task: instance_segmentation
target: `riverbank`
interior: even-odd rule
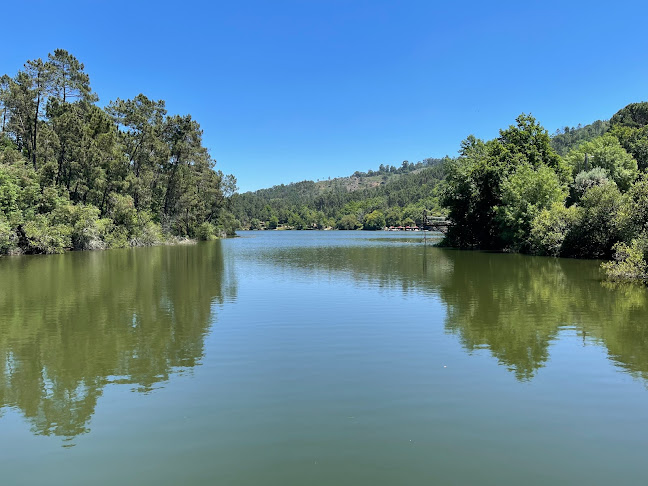
[[[87,251],[102,251],[114,249],[151,247],[164,246],[179,246],[194,245],[201,241],[213,241],[217,240],[237,237],[237,234],[229,235],[222,233],[218,235],[212,235],[208,238],[193,238],[177,236],[172,235],[167,237],[153,240],[147,239],[134,239],[130,240],[125,244],[121,244],[114,246],[108,246],[105,241],[97,240],[91,240],[88,245],[82,248],[69,247],[59,248],[48,248],[44,251],[24,251],[19,247],[14,247],[0,254],[0,259],[4,256],[39,255],[58,254],[70,252]]]

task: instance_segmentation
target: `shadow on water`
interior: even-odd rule
[[[30,423],[33,433],[71,438],[89,431],[89,422],[105,386],[112,383],[128,384],[140,392],[149,392],[175,372],[190,369],[199,364],[204,352],[204,338],[215,318],[213,305],[235,297],[235,284],[226,272],[220,242],[203,245],[72,253],[58,256],[6,258],[0,261],[0,413],[5,406],[19,410]]]
[[[446,331],[458,336],[464,348],[469,352],[486,349],[520,381],[531,380],[538,369],[544,366],[550,357],[550,345],[561,331],[568,330],[582,336],[584,344],[595,343],[606,347],[610,360],[635,377],[648,382],[648,291],[645,287],[628,285],[614,287],[603,282],[598,262],[443,249],[394,241],[391,246],[340,246],[324,248],[291,248],[264,252],[261,257],[273,265],[279,264],[285,267],[307,269],[312,273],[329,273],[380,287],[398,288],[405,292],[418,292],[436,296],[445,304],[446,312],[444,317]]]

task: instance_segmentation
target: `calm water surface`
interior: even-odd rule
[[[423,244],[418,234],[349,232],[243,232],[241,238],[199,245],[0,259],[0,485],[17,485],[409,485],[467,485],[648,484],[648,292],[642,287],[611,288],[602,283],[597,263],[437,249]]]

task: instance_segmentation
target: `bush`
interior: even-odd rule
[[[99,216],[99,209],[90,205],[87,206],[82,204],[76,205],[70,204],[54,211],[53,215],[61,218],[57,223],[64,224],[70,228],[70,235],[73,248],[77,250],[84,250],[105,249],[105,244],[100,235],[97,223]]]
[[[637,161],[622,147],[617,138],[610,134],[607,134],[582,144],[577,148],[569,152],[565,159],[572,168],[575,174],[579,173],[584,170],[597,167],[605,169],[610,176],[616,183],[622,191],[626,191],[638,175],[638,170]]]
[[[553,256],[560,256],[563,252],[562,247],[566,234],[570,231],[579,217],[579,209],[574,206],[567,208],[561,203],[555,203],[548,209],[542,210],[532,221],[529,241],[531,253],[538,255]]]
[[[622,195],[615,184],[611,183],[603,186],[595,186],[591,188],[583,195],[578,212],[578,217],[565,237],[562,246],[562,256],[585,258],[608,258],[612,256],[614,244],[622,239],[621,225],[619,223],[619,216],[626,204],[626,197]]]
[[[387,227],[388,226],[396,226],[400,225],[402,217],[402,213],[399,207],[390,208],[387,213],[385,217]]]
[[[161,226],[153,221],[152,215],[147,211],[141,211],[136,214],[136,223],[130,230],[130,246],[152,246],[161,243],[164,239]]]
[[[133,198],[130,196],[113,193],[110,196],[110,203],[108,215],[114,222],[117,226],[121,226],[125,228],[129,234],[134,234],[137,226],[138,226],[138,214],[134,206]]]
[[[236,236],[236,231],[240,226],[240,222],[235,218],[233,214],[228,211],[223,210],[220,214],[215,234],[217,237],[230,236]]]
[[[614,252],[613,261],[603,263],[602,268],[605,272],[608,279],[616,281],[629,280],[648,282],[648,235],[644,233],[638,238],[633,239],[630,245],[623,242],[617,243],[614,247]]]
[[[17,237],[15,232],[7,221],[0,217],[0,254],[5,254],[10,253],[16,249],[17,241]]]
[[[153,221],[148,221],[138,230],[136,238],[131,239],[130,244],[133,246],[154,246],[159,244],[165,240],[163,235],[161,226]]]
[[[204,241],[208,241],[212,240],[217,239],[216,234],[216,229],[211,223],[207,222],[203,222],[197,229],[196,234],[197,239]]]
[[[63,252],[71,247],[71,240],[70,235],[72,231],[71,228],[63,224],[52,224],[45,215],[38,215],[35,219],[25,224],[23,229],[28,245],[26,249],[26,253],[43,253],[50,254]]]
[[[107,248],[125,248],[131,246],[130,243],[128,231],[124,227],[120,226],[115,226],[113,223],[107,230],[104,239]]]
[[[595,186],[600,186],[610,183],[610,178],[609,173],[605,168],[597,167],[591,170],[579,172],[576,177],[572,187],[572,199],[575,201],[579,201],[582,196],[586,191]]]

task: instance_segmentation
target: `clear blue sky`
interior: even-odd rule
[[[192,114],[204,129],[204,141],[222,171],[236,175],[242,191],[308,179],[325,179],[390,164],[456,154],[460,141],[471,133],[482,138],[492,138],[521,112],[530,112],[552,133],[556,128],[606,118],[628,103],[648,99],[648,5],[644,2],[485,1],[465,2],[401,1],[215,1],[73,0],[61,1],[4,2],[1,10],[3,42],[0,51],[0,72],[14,75],[27,59],[44,58],[57,47],[67,49],[84,63],[101,103],[142,94],[166,101],[169,113]]]

